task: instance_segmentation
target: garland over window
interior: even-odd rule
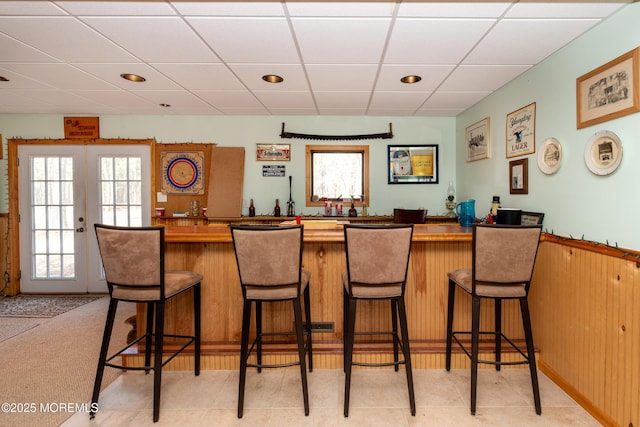
[[[384,133],[353,135],[318,135],[298,133],[288,132],[285,131],[285,124],[283,121],[282,126],[282,131],[280,135],[281,138],[292,138],[316,140],[331,140],[335,141],[342,140],[354,140],[377,139],[389,139],[393,138],[392,127],[392,123],[389,123],[389,132]]]

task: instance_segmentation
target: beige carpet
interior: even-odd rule
[[[27,404],[29,409],[35,408],[35,412],[25,413],[6,413],[4,405],[0,420],[0,426],[57,426],[74,413],[62,410],[63,404],[82,405],[90,402],[95,372],[108,304],[108,298],[104,297],[96,301],[89,303],[43,322],[40,325],[0,343],[0,403],[14,404],[12,409],[20,409],[18,404]],[[111,347],[115,351],[126,344],[126,335],[132,327],[124,321],[135,313],[135,305],[131,303],[120,303],[116,319]],[[103,383],[103,388],[116,379],[120,371],[106,368]],[[49,411],[40,410],[49,407]]]
[[[42,320],[30,318],[22,318],[0,317],[0,343],[4,341],[19,335],[39,325]]]

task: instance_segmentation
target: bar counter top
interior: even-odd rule
[[[231,242],[231,236],[228,225],[220,225],[216,224],[205,226],[166,226],[165,241],[172,243],[216,243]],[[472,235],[472,227],[463,227],[457,224],[416,224],[414,228],[413,242],[470,242]],[[343,223],[322,221],[304,221],[304,242],[344,242]]]

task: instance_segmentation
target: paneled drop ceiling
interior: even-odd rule
[[[630,1],[547,1],[514,1],[400,1],[346,2],[286,1],[232,2],[196,1],[0,1],[0,77],[8,81],[0,81],[0,113],[32,113],[75,114],[282,115],[455,116],[538,63],[626,5]],[[126,72],[144,76],[145,82],[135,83],[119,77]],[[283,83],[268,83],[261,78],[269,73],[283,77]],[[410,74],[423,78],[416,84],[404,84],[399,80]]]

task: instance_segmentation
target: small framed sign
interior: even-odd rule
[[[99,117],[64,117],[64,131],[66,139],[96,139],[100,138],[99,125]]]
[[[388,145],[388,184],[437,184],[439,171],[438,156],[438,145],[430,144],[423,145]]]
[[[535,126],[536,104],[535,102],[507,115],[506,130],[506,157],[508,158],[530,154],[535,152]]]
[[[285,176],[286,168],[284,165],[263,165],[262,168],[262,173],[263,177],[283,177]]]
[[[291,153],[290,144],[256,144],[256,160],[261,161],[291,161]]]

